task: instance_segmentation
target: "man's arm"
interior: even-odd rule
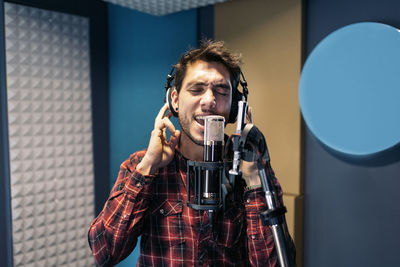
[[[247,227],[247,242],[249,261],[252,266],[279,266],[277,251],[272,232],[269,226],[263,226],[259,214],[267,209],[265,195],[261,187],[255,186],[257,187],[245,191],[245,203]],[[274,174],[273,170],[271,168],[266,170],[269,177],[273,177],[273,180],[277,193],[279,204],[283,206],[283,201],[282,197],[283,193],[280,185]],[[248,177],[244,177],[248,186],[253,186],[254,184],[261,183],[259,179],[258,172],[255,172],[253,167],[246,166],[254,170],[247,173]],[[292,238],[288,235],[288,243],[289,257],[295,258],[295,247]]]
[[[117,180],[103,209],[96,219],[91,224],[88,235],[89,243],[96,262],[100,266],[110,266],[114,265],[127,257],[136,246],[138,236],[141,234],[144,217],[148,208],[148,203],[151,196],[151,182],[154,177],[141,175],[135,168],[145,153],[143,150],[134,154],[121,165],[120,171]]]
[[[151,183],[154,178],[154,174],[162,167],[167,166],[173,158],[175,151],[175,147],[179,139],[180,133],[173,125],[170,120],[171,113],[166,114],[168,106],[164,105],[160,110],[156,118],[147,151],[137,152],[121,165],[121,167],[118,178],[102,211],[99,215],[92,223],[89,230],[89,243],[96,261],[99,266],[111,266],[122,260],[129,255],[136,245],[138,236],[142,233],[142,227],[145,215],[148,209],[148,203],[151,196]],[[171,137],[167,141],[166,132],[167,128],[171,133]]]

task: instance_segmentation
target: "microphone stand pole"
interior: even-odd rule
[[[295,263],[292,262],[288,254],[287,239],[288,235],[286,222],[284,214],[286,213],[286,207],[278,205],[279,201],[277,199],[275,187],[271,177],[267,176],[266,168],[270,168],[269,158],[266,166],[258,159],[258,166],[259,174],[267,205],[268,209],[265,211],[261,212],[260,217],[263,225],[269,225],[273,234],[274,239],[278,257],[281,266],[284,267],[295,266]]]
[[[289,236],[285,219],[286,207],[281,205],[277,197],[277,191],[274,182],[274,177],[266,170],[271,170],[270,159],[266,143],[263,134],[252,124],[246,124],[242,132],[241,131],[240,142],[241,156],[248,161],[253,161],[257,158],[257,167],[267,206],[267,210],[260,213],[260,218],[263,226],[269,225],[275,242],[279,263],[281,267],[289,267],[296,266],[289,254],[287,241],[289,240]],[[244,148],[246,141],[250,142],[253,150],[249,150],[248,147]]]

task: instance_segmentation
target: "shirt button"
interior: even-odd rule
[[[255,235],[251,235],[251,239],[254,240],[256,238]]]
[[[250,199],[249,198],[245,201],[248,203],[250,203]]]
[[[122,217],[125,219],[128,217],[126,214]]]
[[[160,209],[160,213],[163,214],[164,214],[164,209]]]
[[[141,185],[140,182],[136,183],[137,188],[138,187],[142,186]]]

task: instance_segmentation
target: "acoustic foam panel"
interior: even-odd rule
[[[89,58],[89,26],[88,19],[82,17],[13,4],[5,3],[6,64],[7,74],[8,120],[10,152],[12,223],[14,266],[89,266],[94,264],[87,241],[87,229],[94,216],[94,201],[91,106],[91,94]]]
[[[190,9],[195,8],[201,7],[226,1],[228,0],[148,0],[144,1],[140,0],[103,0],[103,1],[115,4],[142,12],[147,13],[152,15],[161,16],[182,11]]]

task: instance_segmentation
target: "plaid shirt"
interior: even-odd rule
[[[187,161],[180,153],[176,152],[173,160],[168,166],[160,169],[157,175],[143,176],[134,169],[146,152],[141,150],[133,155],[121,165],[119,176],[101,213],[92,223],[89,230],[89,243],[97,264],[101,266],[112,266],[127,257],[137,245],[137,239],[141,234],[140,254],[137,266],[274,266],[278,265],[276,252],[273,237],[269,227],[262,226],[258,213],[266,208],[265,201],[261,189],[256,189],[245,191],[241,202],[225,211],[223,215],[216,215],[216,223],[210,226],[207,211],[198,211],[187,207],[186,173]],[[282,194],[278,182],[276,182],[280,193],[280,199]]]

